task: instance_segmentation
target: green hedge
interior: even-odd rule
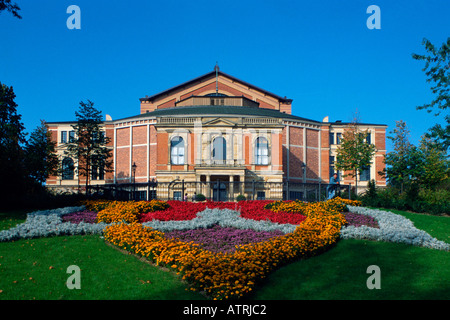
[[[420,213],[428,213],[437,215],[442,214],[450,214],[450,191],[443,189],[436,190],[412,188],[406,192],[400,193],[399,190],[392,187],[388,187],[384,189],[374,188],[373,186],[369,186],[369,191],[359,198],[364,206],[376,207],[412,211]]]

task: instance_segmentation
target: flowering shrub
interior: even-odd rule
[[[195,218],[197,213],[202,211],[208,208],[229,209],[234,209],[238,208],[238,204],[231,202],[188,202],[173,200],[168,201],[169,208],[163,211],[153,212],[148,213],[141,215],[140,222],[146,222],[154,220],[169,221],[178,220],[190,220]]]
[[[87,210],[98,212],[103,210],[109,207],[114,205],[118,201],[108,200],[86,200],[84,201],[83,202],[84,207],[85,206]]]
[[[264,207],[265,209],[269,209],[274,212],[281,213],[295,213],[308,214],[312,210],[316,210],[316,206],[312,203],[308,203],[297,200],[293,201],[276,201],[267,203]],[[360,206],[362,202],[355,200],[350,200],[337,197],[323,202],[319,202],[320,206],[325,208],[326,210],[330,210],[336,212],[343,212],[348,211],[347,205],[356,206]]]
[[[97,219],[97,213],[92,211],[85,210],[80,212],[75,212],[67,214],[61,216],[62,221],[65,222],[71,222],[77,224],[83,221],[83,222],[90,223],[95,223]]]
[[[100,204],[98,208],[104,207],[104,209],[100,210],[97,217],[98,222],[103,222],[107,223],[118,222],[124,221],[129,223],[136,222],[140,219],[140,215],[144,213],[167,209],[170,206],[165,202],[157,200],[153,200],[149,201],[125,201],[127,202],[119,201],[113,201],[102,204]],[[91,206],[91,208],[95,206],[95,204]]]
[[[368,215],[364,215],[356,213],[350,212],[348,212],[344,214],[344,215],[347,222],[347,225],[352,226],[358,227],[362,226],[366,226],[374,228],[380,228],[376,219]]]
[[[27,215],[27,218],[24,223],[19,224],[12,228],[0,231],[0,241],[12,241],[20,239],[27,239],[39,237],[57,236],[64,235],[97,234],[102,234],[106,224],[102,223],[87,223],[83,221],[77,223],[67,222],[63,222],[64,215],[70,215],[84,210],[84,207],[67,207],[58,209],[37,211]]]

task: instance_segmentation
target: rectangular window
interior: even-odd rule
[[[184,141],[182,137],[177,136],[171,140],[171,151],[170,149],[171,155],[171,163],[177,165],[179,165],[184,164],[185,160],[185,150]]]
[[[265,200],[265,192],[263,191],[258,191],[257,194],[257,200]]]
[[[299,200],[303,199],[303,192],[295,191],[290,191],[289,194],[290,199],[288,200]]]
[[[336,133],[336,144],[341,144],[342,134],[343,133]]]
[[[259,165],[268,165],[269,163],[268,147],[260,147],[258,148],[257,149],[256,160],[256,164]]]
[[[67,143],[67,131],[61,131],[61,143]]]
[[[360,181],[369,181],[370,179],[370,166],[368,166],[364,168],[360,176]]]
[[[334,133],[330,132],[329,135],[329,143],[330,145],[334,144]]]
[[[104,168],[102,167],[98,167],[93,165],[91,169],[91,180],[104,180]]]
[[[174,191],[173,194],[173,200],[177,200],[181,201],[182,199],[182,192],[180,191]]]
[[[330,179],[331,177],[335,172],[334,169],[334,164],[335,158],[334,156],[330,156],[329,159],[329,169]]]
[[[371,144],[371,133],[369,132],[366,138],[366,142],[369,144]]]
[[[157,199],[157,190],[149,190],[149,200]]]
[[[75,131],[71,130],[73,131],[69,131],[69,142],[71,143],[75,141]]]
[[[97,180],[98,176],[98,170],[96,166],[92,166],[91,171],[91,180]]]
[[[171,159],[171,163],[177,165],[185,164],[184,163],[184,146],[182,147],[174,147],[172,150]]]
[[[144,201],[146,200],[147,192],[145,191],[136,191],[135,194],[135,200],[138,201]]]

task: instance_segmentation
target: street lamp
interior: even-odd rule
[[[132,166],[132,170],[133,182],[133,200],[135,200],[135,186],[136,170],[137,166],[134,161]]]

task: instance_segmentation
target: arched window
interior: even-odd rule
[[[256,143],[255,156],[255,164],[258,165],[268,165],[269,163],[269,153],[268,148],[269,150],[267,138],[262,137],[258,137],[255,142]]]
[[[177,165],[179,165],[184,164],[185,160],[185,149],[183,137],[177,136],[171,140],[171,146],[170,150],[171,158],[171,163]]]
[[[225,163],[226,157],[226,140],[222,137],[216,137],[213,141],[212,160],[217,163]]]
[[[74,178],[74,163],[72,159],[68,157],[67,157],[62,160],[62,180],[73,180]]]

